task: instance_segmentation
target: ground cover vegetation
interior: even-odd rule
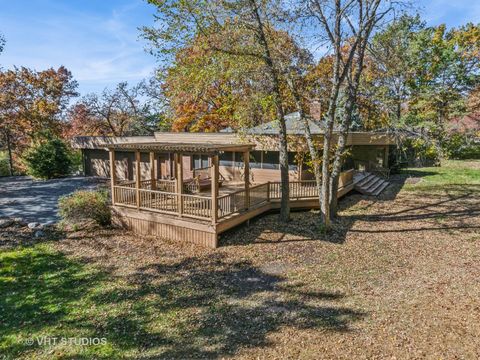
[[[440,167],[408,169],[392,178],[392,186],[377,199],[354,194],[342,200],[331,234],[320,234],[318,212],[293,212],[291,223],[280,222],[275,214],[265,215],[222,236],[220,248],[214,250],[132,234],[123,230],[95,227],[74,229],[68,232],[45,228],[44,238],[34,238],[34,230],[16,223],[0,231],[0,287],[1,291],[0,354],[9,359],[122,358],[317,358],[319,353],[326,358],[422,358],[477,358],[480,346],[478,338],[480,310],[477,305],[480,228],[480,182],[478,161],[447,161]],[[104,338],[106,342],[88,346],[30,344],[27,340],[42,336]]]

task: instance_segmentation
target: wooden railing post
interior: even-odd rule
[[[151,186],[151,190],[156,190],[156,181],[157,183],[156,174],[155,154],[152,150],[150,153],[150,174]]]
[[[135,150],[135,168],[136,174],[135,178],[136,192],[136,204],[137,208],[140,208],[141,204],[140,197],[141,174],[141,169],[140,164],[141,158],[141,154],[139,150]]]
[[[244,173],[245,193],[245,205],[246,209],[249,209],[250,205],[250,193],[249,189],[250,181],[250,177],[249,156],[249,151],[247,151],[243,153],[244,167]]]
[[[270,202],[270,181],[268,181],[267,184],[267,202]]]
[[[218,154],[211,156],[212,171],[211,182],[211,212],[212,224],[215,225],[218,220],[218,192],[219,187],[218,183],[219,177],[219,158]]]
[[[183,191],[183,157],[181,153],[175,153],[175,157],[176,177],[176,190],[177,206],[178,214],[181,218],[183,211],[183,195],[182,197]]]
[[[114,149],[110,149],[109,153],[110,169],[111,187],[111,191],[112,205],[115,205],[116,201],[115,196],[115,190],[116,176],[115,157],[115,151]]]

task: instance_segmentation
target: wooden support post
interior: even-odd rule
[[[219,156],[214,154],[211,158],[211,167],[212,165],[211,172],[211,212],[212,224],[215,225],[218,220],[218,203],[219,183],[218,185],[219,179]]]
[[[155,154],[152,150],[150,153],[150,174],[151,186],[151,190],[156,190],[156,181],[157,183],[156,174],[157,174],[156,169],[155,158]]]
[[[141,154],[139,150],[135,150],[135,171],[136,197],[136,202],[137,208],[140,208],[141,204],[140,197],[141,175],[141,169],[140,165],[141,159]]]
[[[303,157],[298,161],[297,165],[298,173],[298,180],[300,181],[304,179],[302,179],[303,175]]]
[[[181,153],[176,153],[174,154],[176,173],[176,183],[177,203],[177,207],[179,216],[181,217],[183,212],[183,196],[182,198],[183,190],[183,157]]]
[[[268,181],[267,184],[267,202],[270,202],[270,181]]]
[[[385,146],[384,155],[384,162],[383,167],[385,168],[389,168],[389,145],[387,145]]]
[[[249,151],[247,151],[243,153],[244,168],[244,174],[245,194],[245,206],[247,210],[250,206],[250,176],[249,155]]]
[[[115,151],[114,149],[110,149],[109,153],[110,171],[111,187],[111,191],[112,205],[115,205],[116,201],[115,196],[116,173],[115,158]]]

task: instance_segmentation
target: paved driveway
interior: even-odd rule
[[[35,222],[44,223],[59,220],[57,203],[60,196],[68,194],[78,189],[93,189],[99,184],[99,180],[94,178],[76,177],[43,181],[32,180],[31,178],[22,176],[16,177],[8,177],[0,178],[0,217],[14,217],[21,218],[28,222]]]

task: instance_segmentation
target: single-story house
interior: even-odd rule
[[[72,140],[73,147],[82,150],[85,176],[109,177],[111,181],[114,218],[118,224],[138,232],[214,247],[218,246],[218,235],[225,231],[266,211],[279,207],[281,195],[278,142],[278,129],[273,122],[252,128],[240,134],[228,130],[218,133],[185,133],[157,132],[152,136],[130,137],[77,137]],[[340,179],[339,197],[354,189],[370,195],[378,195],[388,185],[387,181],[375,175],[387,173],[390,148],[395,145],[394,139],[388,132],[350,132],[347,142],[350,150]],[[299,208],[312,208],[318,206],[318,192],[305,160],[306,148],[302,129],[297,124],[298,113],[287,115],[287,131],[291,151],[289,155],[290,192],[291,206]],[[323,130],[312,121],[311,129],[316,141],[322,144]]]

